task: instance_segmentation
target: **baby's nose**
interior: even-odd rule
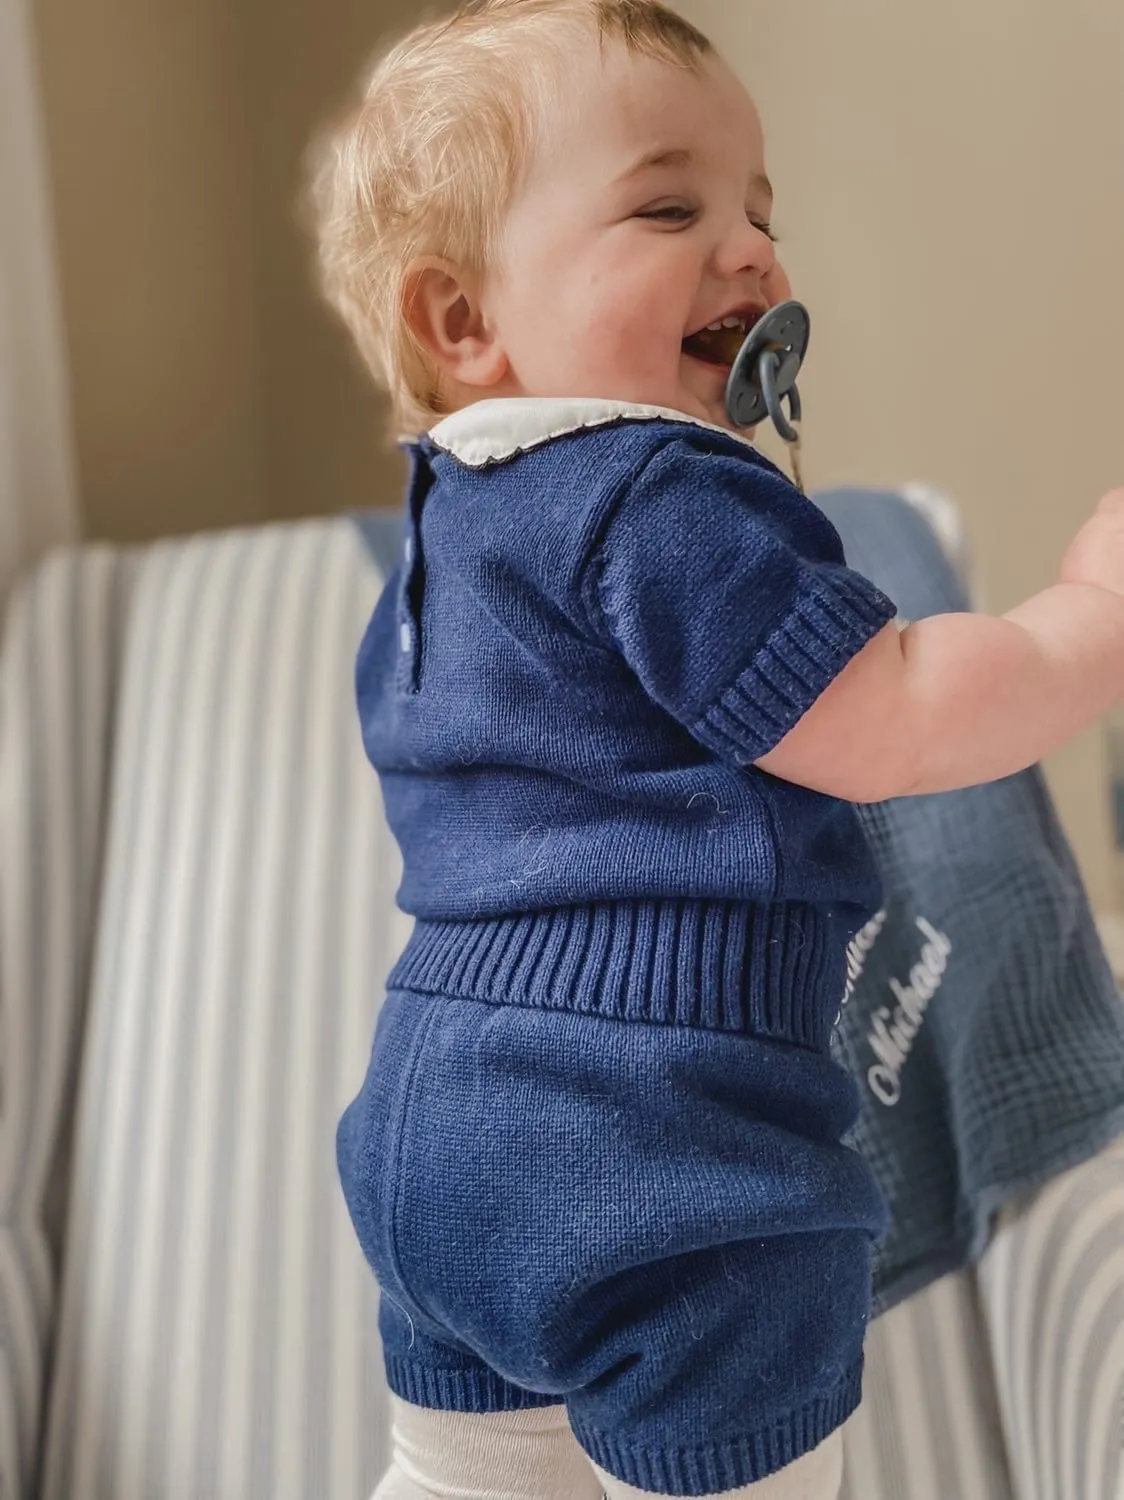
[[[724,275],[736,275],[742,272],[755,272],[761,279],[769,275],[776,263],[775,246],[769,234],[746,219],[733,225],[724,239],[719,251],[719,268]]]

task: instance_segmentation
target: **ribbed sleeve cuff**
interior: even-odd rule
[[[697,739],[725,759],[748,765],[773,748],[806,712],[840,671],[897,612],[892,601],[861,576],[840,568],[839,572],[819,580],[816,590],[769,636],[750,664],[691,729]]]

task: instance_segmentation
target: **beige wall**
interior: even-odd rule
[[[78,463],[87,529],[94,536],[133,538],[393,500],[399,460],[381,454],[382,410],[312,293],[305,243],[294,219],[300,155],[311,129],[335,104],[384,26],[406,25],[415,8],[406,1],[302,0],[33,0],[54,189],[64,310],[71,355]]]
[[[814,343],[803,384],[812,482],[932,480],[963,504],[988,604],[1001,609],[1047,580],[1064,541],[1103,488],[1124,478],[1124,300],[1117,285],[1124,260],[1124,4],[1106,0],[946,0],[940,6],[840,0],[681,0],[746,75],[763,108],[779,199],[777,221],[797,291],[814,310]],[[382,409],[311,291],[306,247],[293,219],[299,155],[313,125],[333,106],[382,28],[406,25],[420,7],[395,0],[34,0],[54,183],[83,502],[90,534],[126,538],[394,501],[399,461],[381,450]],[[1117,896],[1107,837],[1099,734],[1091,734],[1059,756],[1050,773],[1098,901]]]
[[[796,291],[813,310],[813,340],[803,387],[810,482],[929,480],[947,489],[963,507],[986,603],[999,611],[1049,581],[1066,540],[1106,487],[1124,482],[1124,7],[1114,0],[947,0],[938,5],[903,5],[884,0],[806,0],[787,6],[764,0],[683,0],[681,8],[723,48],[752,88],[765,121],[770,171],[778,190],[776,221]],[[1101,733],[1094,730],[1061,752],[1048,767],[1057,799],[1098,902],[1115,904],[1120,896],[1110,850]]]

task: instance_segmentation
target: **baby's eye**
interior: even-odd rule
[[[687,223],[695,217],[695,210],[685,205],[668,204],[652,209],[646,209],[639,212],[636,217],[648,219],[679,223]]]
[[[776,243],[778,239],[769,222],[755,218],[751,215],[747,215],[751,225],[765,235],[771,242]]]

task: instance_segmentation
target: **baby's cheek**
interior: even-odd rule
[[[778,260],[765,279],[765,288],[770,302],[774,304],[791,299],[792,294],[791,284],[783,267]]]
[[[625,315],[619,307],[614,318],[603,320],[594,334],[602,363],[637,376],[664,374],[672,355],[677,366],[681,336],[678,330],[661,326],[657,316]]]

